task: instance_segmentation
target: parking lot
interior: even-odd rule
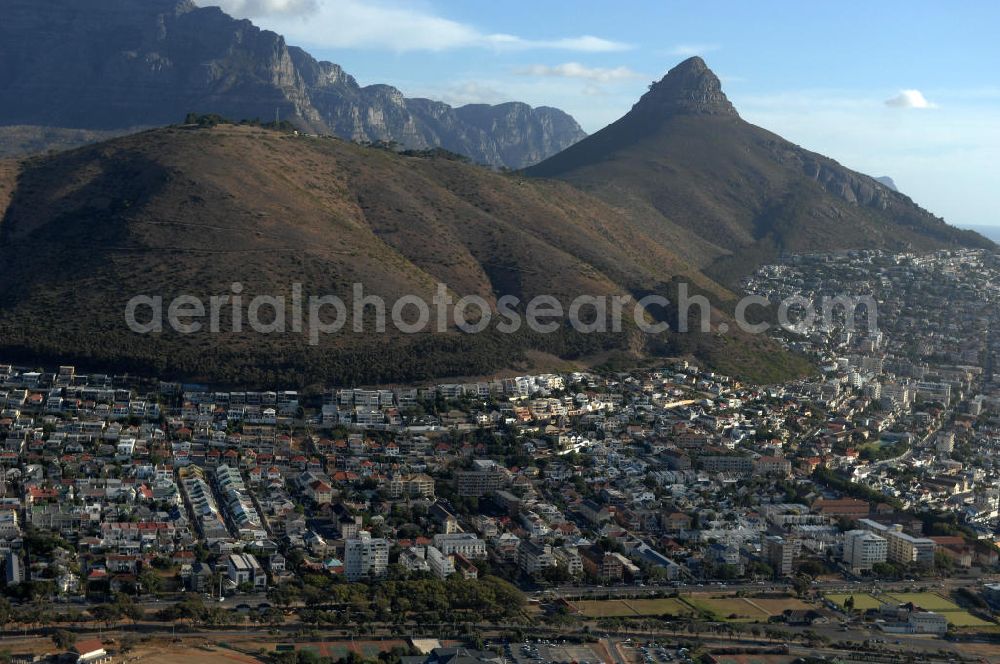
[[[692,661],[688,655],[686,649],[679,649],[675,646],[663,645],[651,642],[647,644],[637,643],[622,643],[622,651],[628,660],[645,664],[686,664]]]
[[[506,649],[506,655],[517,664],[523,664],[543,662],[547,663],[574,662],[581,664],[601,664],[604,660],[590,644],[575,644],[541,640],[509,644]]]

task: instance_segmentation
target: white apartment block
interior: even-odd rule
[[[366,531],[359,531],[357,539],[347,540],[345,544],[345,576],[349,582],[364,578],[374,578],[383,576],[387,572],[389,555],[389,545],[386,539],[378,538],[372,538],[370,533]]]
[[[936,543],[928,538],[915,537],[903,532],[901,525],[897,524],[887,526],[868,519],[862,519],[858,521],[861,528],[879,535],[886,539],[888,543],[887,559],[892,562],[905,564],[916,563],[926,565],[933,565],[936,548]]]
[[[432,573],[440,579],[444,579],[455,573],[455,565],[452,557],[444,554],[440,550],[433,546],[426,547],[426,560]]]
[[[868,530],[854,530],[846,532],[843,550],[843,559],[846,565],[854,571],[864,571],[871,570],[874,564],[885,562],[887,558],[888,544],[886,539]]]
[[[470,533],[454,533],[452,534],[436,534],[433,539],[433,545],[443,554],[447,556],[459,554],[469,559],[482,559],[487,557],[487,549],[485,541]]]

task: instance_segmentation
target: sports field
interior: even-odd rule
[[[572,603],[583,616],[592,618],[617,617],[657,616],[667,614],[673,616],[678,616],[694,612],[691,607],[675,598],[660,598],[662,599],[628,600],[600,600],[576,601]]]
[[[694,606],[713,615],[716,620],[724,620],[744,622],[766,621],[771,615],[744,598],[734,597],[720,598],[700,595],[685,596],[685,601]]]
[[[706,614],[714,620],[741,622],[766,622],[771,616],[780,615],[787,610],[808,610],[815,607],[790,596],[784,597],[773,595],[746,598],[731,596],[721,596],[709,593],[697,593],[674,598],[645,599],[591,600],[573,601],[572,605],[585,617],[594,618],[654,616],[670,615],[675,616]]]
[[[882,602],[871,595],[866,593],[856,593],[852,594],[826,594],[825,598],[837,604],[842,610],[846,601],[850,597],[854,597],[854,610],[864,611],[870,609],[877,609],[881,606]]]
[[[636,611],[638,615],[648,616],[665,615],[679,616],[693,612],[691,607],[678,599],[672,598],[663,598],[661,599],[637,599],[627,600],[628,604]]]
[[[976,617],[945,597],[936,593],[928,592],[920,593],[896,593],[881,595],[877,598],[869,594],[853,594],[856,610],[878,609],[883,601],[899,604],[911,603],[924,610],[942,613],[947,619],[949,623],[956,627],[988,627],[996,625]],[[843,608],[845,600],[852,595],[844,594],[829,594],[824,597]]]
[[[926,592],[922,593],[893,593],[886,596],[891,598],[900,604],[911,603],[918,607],[928,611],[940,612],[961,611],[960,606],[935,593]]]
[[[618,617],[633,617],[638,614],[632,609],[622,600],[581,600],[572,602],[572,604],[583,616],[593,618]]]

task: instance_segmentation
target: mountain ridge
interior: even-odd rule
[[[189,0],[8,0],[5,21],[0,24],[0,88],[11,102],[0,108],[0,124],[98,130],[161,126],[178,122],[189,112],[214,113],[235,119],[292,119],[305,131],[335,135],[359,142],[393,141],[411,149],[443,148],[494,167],[520,168],[552,155],[586,135],[572,117],[555,107],[532,108],[519,102],[454,108],[439,101],[406,98],[398,89],[382,84],[362,86],[338,64],[317,60],[299,47],[288,45],[282,36],[229,16],[217,7],[200,7]]]
[[[302,333],[264,335],[222,326],[222,333],[185,336],[165,328],[163,334],[139,335],[125,327],[126,303],[136,295],[162,296],[167,303],[182,293],[206,298],[227,293],[238,282],[248,299],[257,295],[288,295],[293,284],[303,284],[304,295],[350,295],[353,283],[391,303],[408,294],[431,301],[440,282],[456,296],[477,295],[495,308],[500,297],[511,294],[525,302],[538,295],[552,295],[565,303],[580,295],[596,296],[662,294],[673,302],[681,281],[713,300],[713,326],[728,318],[735,297],[610,206],[564,183],[529,181],[516,174],[501,174],[440,153],[402,154],[332,138],[295,136],[257,127],[225,125],[210,128],[168,127],[21,162],[0,161],[0,352],[11,359],[68,361],[203,382],[260,385],[330,383],[361,384],[423,380],[439,376],[484,375],[519,366],[532,351],[572,361],[609,352],[692,357],[718,370],[768,383],[806,372],[809,366],[764,336],[706,333],[641,335],[626,312],[623,333],[578,334],[564,325],[553,334],[460,333],[406,334],[343,331],[310,345]]]
[[[993,247],[993,243],[979,235],[954,228],[875,179],[842,166],[834,160],[794,144],[773,133],[742,120],[722,90],[718,77],[696,56],[676,65],[619,120],[558,154],[523,171],[530,177],[562,179],[630,213],[648,232],[673,235],[690,246],[692,263],[722,282],[732,284],[762,263],[786,253],[856,248],[933,249],[954,246]]]

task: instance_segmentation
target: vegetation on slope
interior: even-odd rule
[[[223,307],[220,333],[135,335],[124,324],[125,305],[135,295],[211,297],[229,295],[237,281],[248,300],[256,295],[289,295],[294,283],[303,284],[303,296],[334,294],[349,301],[352,283],[392,301],[410,293],[430,301],[441,282],[456,296],[476,294],[493,304],[508,293],[524,300],[549,293],[566,302],[579,295],[676,293],[676,278],[687,281],[718,304],[712,321],[723,321],[734,297],[615,209],[565,184],[524,180],[436,155],[400,155],[336,140],[299,137],[255,127],[222,125],[214,128],[166,128],[23,162],[0,229],[0,352],[20,358],[73,360],[82,365],[147,371],[168,377],[263,385],[321,382],[360,383],[420,380],[438,376],[487,374],[519,363],[530,348],[568,359],[617,349],[632,353],[687,354],[751,379],[776,380],[806,368],[767,340],[709,334],[646,336],[627,323],[622,333],[580,334],[564,327],[556,333],[406,334],[341,331],[309,346],[307,334],[234,332]]]

